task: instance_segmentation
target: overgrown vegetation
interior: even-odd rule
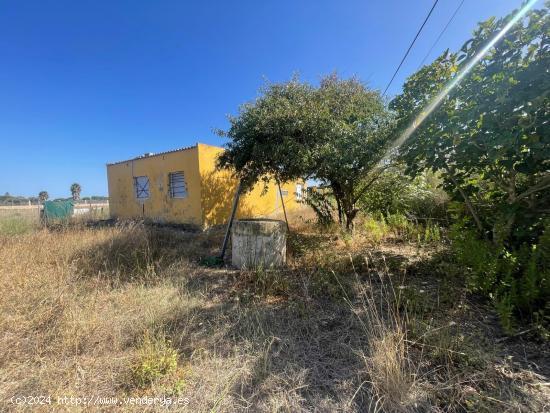
[[[515,349],[495,344],[495,337],[502,337],[495,326],[481,321],[480,314],[491,315],[491,310],[470,301],[458,276],[460,269],[437,257],[441,248],[440,242],[420,242],[403,234],[426,233],[423,225],[392,215],[377,219],[360,217],[354,235],[340,229],[324,230],[310,222],[311,214],[291,218],[292,237],[289,241],[289,264],[286,269],[242,272],[228,268],[202,266],[203,259],[216,253],[223,237],[223,230],[195,233],[134,223],[100,226],[77,224],[51,230],[41,229],[18,235],[0,235],[0,277],[5,293],[1,302],[0,375],[5,378],[0,387],[3,403],[12,396],[39,391],[53,396],[92,394],[108,397],[175,396],[189,397],[191,411],[308,411],[314,406],[321,411],[412,411],[423,410],[470,411],[491,410],[503,404],[534,412],[550,400],[538,375],[547,372],[547,348],[538,346],[529,357],[533,364],[516,364],[508,362]],[[361,228],[370,220],[385,227],[378,236]]]
[[[548,33],[550,22],[547,7],[531,11],[502,38],[482,59],[431,115],[420,124],[399,152],[407,167],[407,172],[413,175],[426,170],[437,171],[443,181],[443,186],[453,199],[454,229],[452,233],[457,258],[467,269],[470,290],[482,292],[493,301],[501,316],[503,326],[511,333],[518,321],[534,322],[546,337],[549,324],[550,280],[546,262],[548,206],[550,202],[550,126],[548,122],[550,109],[548,68],[550,64],[550,47]],[[473,37],[456,53],[446,52],[431,64],[424,67],[406,81],[402,95],[395,98],[389,105],[398,113],[401,130],[409,127],[446,84],[454,79],[484,45],[498,33],[515,15],[516,11],[500,19],[492,18],[480,24]]]
[[[31,231],[38,226],[37,218],[33,219],[32,215],[38,215],[38,211],[31,211],[31,213],[24,213],[27,211],[23,211],[23,213],[8,214],[4,214],[0,210],[0,235],[14,235],[23,234]]]
[[[359,208],[364,212],[375,215],[381,214],[385,217],[393,215],[404,215],[411,221],[417,222],[428,221],[436,221],[440,224],[447,224],[448,195],[440,187],[441,181],[437,175],[428,171],[417,176],[413,179],[406,175],[403,168],[396,165],[383,172],[372,184],[359,200]]]
[[[533,323],[546,337],[548,329],[549,280],[545,254],[547,237],[543,234],[547,225],[550,201],[550,108],[548,68],[550,64],[549,15],[546,7],[526,13],[464,77],[461,73],[475,57],[516,15],[517,10],[500,19],[492,18],[480,24],[473,36],[456,54],[448,51],[407,79],[402,94],[394,98],[387,109],[376,91],[369,90],[358,79],[341,80],[334,75],[322,79],[318,87],[296,80],[266,86],[257,100],[242,107],[238,116],[230,119],[231,127],[221,135],[230,138],[228,149],[220,158],[220,166],[235,168],[239,177],[248,184],[273,177],[281,181],[300,178],[317,180],[319,186],[311,190],[305,202],[316,212],[320,226],[330,227],[335,217],[350,232],[361,209],[373,217],[364,224],[372,234],[384,234],[386,224],[393,221],[405,237],[410,237],[409,222],[416,226],[423,219],[424,235],[415,230],[418,241],[440,240],[439,225],[452,223],[455,256],[468,273],[468,287],[492,300],[499,311],[503,326],[512,334],[515,323]],[[459,80],[433,112],[425,110],[448,84]],[[389,150],[390,141],[402,142],[394,127],[396,122],[398,132],[413,131],[402,147]],[[383,157],[391,155],[392,159],[381,162]],[[479,250],[469,255],[471,247]]]
[[[508,333],[513,334],[517,329],[519,320],[531,320],[534,327],[542,338],[546,340],[550,339],[550,281],[550,230],[548,226],[535,245],[523,244],[517,249],[509,250],[503,247],[477,237],[475,232],[465,228],[459,224],[455,224],[451,234],[453,242],[453,249],[458,262],[468,269],[466,276],[468,286],[470,290],[480,292],[492,298],[500,317],[502,325]]]

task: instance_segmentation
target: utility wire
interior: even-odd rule
[[[458,12],[461,8],[465,1],[466,0],[462,0],[457,7],[447,23],[437,38],[434,42],[425,56],[421,62],[418,68],[422,67],[424,63],[427,59],[443,35],[454,19]]]
[[[385,96],[387,91],[405,60],[424,27],[431,15],[437,4],[439,0],[435,0],[434,3],[425,19],[415,36],[409,47],[406,52],[388,84],[384,90],[382,97],[384,97]]]

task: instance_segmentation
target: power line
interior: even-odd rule
[[[457,7],[447,23],[437,38],[434,42],[425,56],[421,62],[419,66],[419,68],[423,66],[424,62],[425,62],[441,38],[454,19],[458,12],[461,8],[465,1],[466,0],[462,0]]]
[[[434,3],[425,19],[415,36],[409,47],[406,52],[388,84],[384,90],[382,96],[386,96],[385,95],[387,91],[405,60],[424,27],[431,15],[437,4],[439,0],[435,0]]]

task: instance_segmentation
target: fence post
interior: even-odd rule
[[[283,211],[287,228],[287,232],[290,233],[289,225],[287,217],[285,205],[281,188],[280,183],[277,179],[277,182],[279,193],[281,200]]]
[[[219,258],[223,261],[227,246],[229,238],[232,225],[236,212],[240,195],[242,182],[240,180],[235,193],[230,218],[226,230],[222,247]]]

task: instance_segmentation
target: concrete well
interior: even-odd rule
[[[278,267],[284,265],[286,261],[286,240],[287,232],[286,223],[278,220],[260,219],[243,219],[234,222],[232,228],[232,265],[238,268],[255,268],[259,267],[266,268]]]

